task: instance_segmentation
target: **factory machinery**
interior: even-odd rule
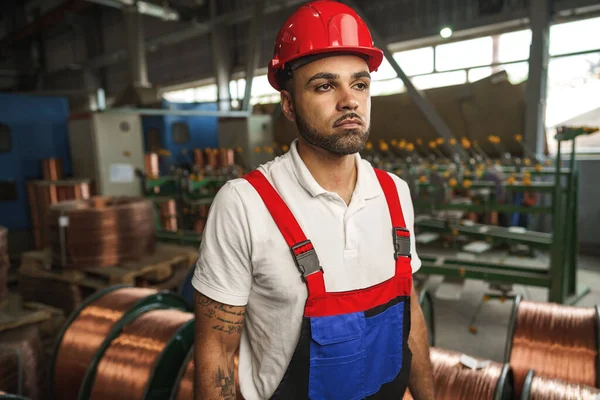
[[[420,272],[423,276],[441,275],[453,283],[474,279],[487,281],[495,291],[485,297],[509,298],[514,284],[548,288],[548,301],[573,304],[588,292],[589,288],[577,288],[576,278],[578,238],[577,233],[578,171],[575,159],[576,137],[597,132],[596,128],[578,127],[559,128],[557,135],[558,149],[555,159],[539,160],[525,145],[520,134],[510,139],[523,149],[521,157],[510,156],[499,137],[491,136],[486,138],[502,157],[492,159],[477,142],[464,138],[446,143],[442,138],[425,144],[421,141],[393,140],[367,144],[363,156],[375,166],[398,174],[409,184],[415,208],[415,227],[420,257],[423,262]],[[146,172],[140,177],[145,195],[155,200],[158,212],[158,237],[162,240],[198,246],[211,201],[218,190],[227,180],[239,177],[248,170],[287,151],[287,147],[271,144],[263,146],[195,149],[190,157],[192,161],[187,167],[177,167],[167,176],[158,176],[158,164],[165,153],[146,154]],[[565,166],[561,145],[566,142],[571,143],[571,153]],[[463,155],[447,150],[458,144]],[[248,153],[255,156],[251,165],[244,160]]]
[[[459,141],[463,156],[451,156],[441,150],[445,141],[441,139],[424,144],[418,138],[414,144],[403,141],[380,142],[378,147],[368,145],[365,156],[376,166],[393,171],[406,180],[410,186],[415,208],[415,228],[420,246],[419,255],[423,262],[420,273],[427,275],[443,275],[450,281],[461,282],[465,279],[476,279],[488,282],[501,293],[498,297],[505,298],[515,284],[540,287],[549,289],[548,301],[560,303],[575,303],[588,292],[588,288],[578,289],[576,280],[578,239],[578,174],[575,149],[576,137],[596,132],[598,128],[578,127],[564,127],[557,130],[558,151],[554,160],[541,160],[525,147],[520,134],[512,138],[523,150],[524,157],[515,158],[506,152],[499,137],[491,135],[488,139],[502,157],[494,160],[484,152],[477,142],[463,138]],[[571,153],[567,165],[563,165],[561,146],[565,141],[571,143]],[[434,246],[441,243],[443,248],[450,248],[456,251],[441,251]],[[542,229],[548,219],[552,220],[550,228]],[[458,144],[453,139],[449,145]],[[534,225],[541,229],[531,229]]]

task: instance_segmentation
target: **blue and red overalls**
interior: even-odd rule
[[[375,169],[376,174],[384,193],[388,205],[392,226],[390,238],[394,243],[395,273],[389,280],[368,288],[343,292],[326,292],[323,271],[312,243],[308,240],[286,204],[262,173],[256,169],[245,176],[259,194],[289,246],[308,289],[300,337],[288,369],[271,399],[293,400],[310,398],[314,400],[337,399],[343,400],[366,399],[402,399],[408,384],[412,355],[407,343],[410,330],[410,298],[412,287],[412,269],[410,263],[410,236],[406,227],[395,183],[388,173]]]

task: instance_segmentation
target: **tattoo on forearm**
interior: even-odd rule
[[[235,310],[236,307],[223,305],[213,301],[205,296],[201,296],[198,300],[199,304],[205,307],[208,307],[204,314],[208,319],[214,319],[216,324],[211,327],[214,330],[226,333],[230,335],[235,333],[240,334],[242,333],[245,312]]]
[[[203,295],[199,295],[197,298],[197,303],[201,306],[208,306],[216,302],[213,301],[213,300]]]
[[[229,367],[227,373],[220,368],[219,368],[217,373],[216,380],[216,385],[217,389],[220,389],[220,394],[223,399],[228,400],[235,400],[236,395],[235,388],[234,371]]]

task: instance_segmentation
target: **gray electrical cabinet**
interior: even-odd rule
[[[219,119],[218,132],[219,147],[236,149],[241,148],[241,153],[238,153],[239,161],[242,167],[251,170],[273,159],[273,154],[264,151],[264,147],[272,147],[274,142],[273,123],[271,115],[252,115],[247,117],[225,117]],[[260,152],[255,150],[260,148]]]
[[[73,116],[69,122],[69,138],[71,153],[73,174],[75,178],[83,178],[92,179],[96,194],[106,196],[142,196],[141,183],[135,172],[136,169],[144,171],[144,149],[140,115],[134,114],[122,114],[106,112],[97,112]]]

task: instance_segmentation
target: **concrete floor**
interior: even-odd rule
[[[498,300],[490,300],[483,305],[475,323],[477,330],[475,334],[470,332],[471,320],[484,294],[490,292],[489,285],[481,281],[469,280],[465,281],[459,299],[449,299],[436,297],[436,291],[442,282],[443,278],[439,276],[430,276],[425,286],[433,295],[436,328],[435,343],[436,347],[457,351],[471,356],[503,362],[509,321],[512,310],[513,303],[510,299],[502,303]],[[587,307],[600,304],[600,258],[585,256],[580,256],[579,260],[578,279],[579,287],[588,287],[592,290],[576,305]],[[547,301],[547,289],[529,287],[515,285],[511,294],[520,294],[525,300],[542,301]]]

